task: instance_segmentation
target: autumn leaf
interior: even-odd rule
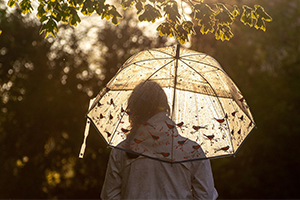
[[[199,25],[201,26],[200,31],[202,34],[206,34],[210,32],[213,33],[214,29],[214,22],[210,20],[208,20],[205,18],[204,18]]]
[[[18,2],[18,0],[9,0],[7,4],[10,8],[11,7],[16,6],[16,5]]]
[[[182,25],[177,25],[176,28],[177,35],[176,37],[181,44],[183,44],[187,41],[189,41],[188,38],[188,31],[185,30]]]
[[[168,22],[164,22],[162,23],[158,26],[156,30],[158,31],[160,36],[168,35],[166,36],[171,37],[175,36],[174,35],[173,33],[174,31],[174,25]]]
[[[83,6],[81,10],[82,14],[87,15],[91,15],[94,11],[95,10],[93,2],[90,0],[85,0],[85,3],[84,1]]]
[[[182,26],[184,29],[185,30],[189,33],[187,34],[196,34],[196,32],[195,32],[193,23],[190,21],[184,21],[182,24]]]
[[[31,10],[33,10],[32,6],[31,5],[31,1],[29,0],[23,0],[22,2],[21,0],[20,7],[21,9],[23,14],[25,14],[29,12],[31,12]]]
[[[144,6],[144,11],[139,17],[139,21],[142,21],[155,22],[155,20],[162,17],[159,10],[153,7],[152,5],[148,4]]]
[[[253,26],[257,29],[260,29],[264,31],[266,31],[266,26],[265,22],[269,22],[273,20],[272,19],[265,11],[264,8],[259,5],[255,5],[254,8],[255,6],[255,11],[253,13],[253,18],[256,19],[255,25]]]
[[[143,9],[143,5],[141,1],[138,1],[136,4],[137,14],[139,14]]]
[[[216,11],[213,11],[209,5],[201,3],[202,4],[198,3],[200,4],[195,4],[194,7],[194,18],[197,20],[201,21],[204,17],[208,17],[212,16],[215,12]]]
[[[217,6],[217,7],[219,10],[217,14],[215,15],[215,19],[218,20],[218,24],[223,25],[227,24],[228,25],[233,23],[234,19],[234,15],[222,4],[218,3]]]
[[[251,28],[253,25],[253,17],[252,10],[253,12],[252,8],[249,7],[245,5],[243,7],[243,13],[242,13],[240,21],[245,25],[249,25]]]
[[[118,18],[122,18],[122,17],[117,10],[115,6],[110,6],[110,8],[109,8],[107,13],[112,19],[112,23],[115,25],[117,25],[119,22]]]
[[[218,40],[229,40],[233,35],[230,28],[237,16],[241,15],[240,20],[244,25],[248,25],[257,29],[266,31],[266,23],[273,20],[260,5],[256,5],[252,8],[246,5],[242,5],[242,12],[240,12],[240,7],[236,5],[232,5],[229,11],[227,4],[219,3],[213,4],[217,7],[211,8],[209,3],[204,3],[204,0],[184,0],[184,4],[180,4],[174,0],[122,0],[119,2],[114,2],[124,9],[130,8],[135,9],[139,21],[155,22],[158,19],[162,19],[156,30],[157,30],[160,36],[166,35],[169,37],[174,37],[182,43],[188,41],[189,35],[196,34],[194,27],[198,25],[202,34],[206,34],[210,33],[214,34]],[[106,3],[106,0],[40,0],[36,1],[37,5],[33,8],[30,4],[35,0],[8,0],[7,4],[10,8],[15,6],[20,8],[23,14],[30,12],[35,9],[37,18],[42,22],[41,33],[54,35],[58,31],[57,26],[60,22],[67,23],[71,26],[76,26],[81,22],[80,13],[89,17],[95,10],[101,19],[111,20],[112,24],[117,25],[122,17],[116,8],[112,3]],[[192,13],[185,13],[185,6],[191,9]]]
[[[164,16],[167,16],[167,19],[173,22],[178,23],[179,23],[180,17],[181,19],[178,9],[177,2],[175,1],[171,1],[167,3],[164,8],[165,13]]]
[[[73,8],[71,8],[70,11],[70,15],[69,24],[73,26],[77,26],[77,24],[81,22],[81,20],[78,15],[75,9]]]
[[[36,17],[41,18],[46,15],[46,12],[44,8],[44,4],[41,3],[38,7],[37,12],[38,10],[37,15],[38,16]]]
[[[214,22],[213,18],[215,13],[216,12],[212,10],[211,7],[206,4],[201,3],[194,5],[194,17],[197,21],[198,19],[198,24],[200,27],[200,31],[202,34],[206,34],[209,32],[211,32],[211,34],[214,30]]]
[[[221,40],[223,41],[228,40],[228,41],[233,37],[233,33],[231,32],[231,28],[227,25],[219,25],[215,33],[215,37],[217,40]]]
[[[95,10],[98,15],[101,16],[105,13],[108,8],[108,5],[104,4],[104,1],[97,1],[95,4]]]
[[[58,32],[58,29],[56,21],[55,22],[54,17],[50,16],[48,19],[48,21],[42,25],[42,27],[40,31],[40,35],[41,34],[45,33],[45,38],[48,37],[49,33],[50,34],[54,37],[55,37],[55,33]]]
[[[240,15],[240,11],[237,5],[234,5],[234,11],[233,9],[232,14],[234,17],[238,17],[236,16]]]
[[[135,0],[122,0],[121,3],[121,7],[122,5],[123,9],[129,8],[130,7],[134,4]]]

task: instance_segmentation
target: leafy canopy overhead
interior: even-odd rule
[[[166,35],[170,37],[174,37],[182,43],[188,42],[188,36],[192,34],[196,34],[195,27],[199,28],[201,34],[214,33],[217,40],[230,40],[233,36],[231,30],[231,26],[237,18],[245,25],[266,31],[266,22],[272,21],[272,18],[267,14],[262,6],[256,5],[252,8],[244,4],[241,9],[236,5],[231,5],[220,3],[209,4],[202,0],[122,0],[120,4],[124,10],[130,8],[135,9],[138,16],[139,21],[155,22],[160,19],[162,19],[157,28],[160,36]],[[54,36],[58,30],[58,22],[67,23],[72,26],[77,26],[81,21],[79,14],[80,12],[86,16],[96,13],[103,19],[110,20],[113,24],[117,25],[122,17],[116,6],[118,4],[113,5],[105,2],[105,0],[38,0],[37,16],[42,24],[40,34],[45,33],[45,38],[50,34]],[[8,7],[17,6],[21,8],[23,15],[35,9],[31,6],[33,0],[8,0]]]

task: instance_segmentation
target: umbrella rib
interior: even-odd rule
[[[146,69],[151,69],[151,67],[147,67],[143,65],[139,65],[138,63],[143,62],[145,61],[144,59],[143,61],[141,61],[133,63],[131,64],[134,64],[140,67],[142,67]],[[163,66],[162,67],[162,68],[166,65],[173,61],[173,59],[171,60]],[[150,60],[146,60],[147,61],[151,61],[154,60],[154,61],[158,59],[148,59]],[[166,59],[163,58],[158,58],[164,60]],[[153,72],[155,73],[158,71]]]
[[[169,53],[161,51],[158,49],[153,49],[149,50],[144,50],[147,51],[151,54],[153,58],[149,58],[149,59],[142,60],[132,63],[131,63],[128,65],[122,65],[125,67],[121,68],[120,69],[116,74],[115,76],[116,76],[122,71],[129,66],[133,64],[138,64],[138,63],[151,61],[162,60],[171,59],[171,60],[168,64],[172,61],[174,60],[174,56],[171,54],[167,54]],[[156,57],[151,53],[152,51],[159,52],[166,55],[170,56],[170,58],[163,57],[159,58]],[[158,71],[159,71],[158,69],[155,73]],[[162,69],[164,67],[163,65]]]
[[[158,69],[149,76],[145,81],[149,80],[150,78],[163,68],[175,60],[172,60],[170,61]]]
[[[211,64],[199,61],[185,58],[180,60],[183,62],[183,60],[188,61],[196,62],[197,63],[207,65],[214,68],[218,70],[222,70],[224,72],[222,69],[223,68],[219,68]],[[185,61],[184,63],[186,63],[188,65]]]
[[[151,58],[138,61],[131,63],[128,64],[127,62],[125,66],[125,63],[118,71],[115,75],[114,77],[115,77],[119,74],[125,69],[134,64],[138,64],[139,63],[152,61],[161,60],[172,59],[173,61],[173,57],[167,58],[162,58],[164,57],[160,58],[156,58],[155,57]],[[137,65],[140,66],[142,65]]]
[[[187,63],[182,60],[180,60],[188,66],[188,67],[194,71],[205,80],[212,90],[217,98],[218,102],[219,102],[220,106],[222,109],[224,115],[225,117],[225,111],[223,106],[222,103],[221,103],[219,98],[220,98],[217,94],[215,90],[212,86],[207,80],[206,78],[201,75],[203,74],[201,74],[192,67]],[[230,128],[228,125],[229,133],[230,133]],[[217,69],[219,70],[223,72],[223,70]],[[226,119],[227,123],[228,124],[228,122]]]
[[[143,60],[132,63],[128,64],[130,65],[125,66],[118,71],[115,76],[115,77],[119,74],[125,69],[131,66],[131,65],[135,65],[134,64],[140,67],[142,67],[146,69],[148,69],[151,67],[146,67],[142,65],[138,65],[138,63],[153,61],[160,60],[166,60],[166,58],[153,58],[151,59]],[[154,74],[160,70],[160,69],[165,67],[167,65],[173,61],[173,58],[170,58],[170,61],[157,70],[152,74]]]
[[[161,51],[158,49],[152,49],[151,51],[159,52],[163,54],[168,55],[172,57],[174,56],[166,52]],[[149,52],[150,54],[150,50],[146,50]]]
[[[204,76],[201,75],[203,74],[201,74],[191,66],[183,60],[180,61],[182,62],[191,69],[203,78],[208,85],[212,88],[216,96],[217,96],[217,95],[215,91],[211,85]]]
[[[232,147],[234,148],[233,142],[232,141],[232,135],[230,133],[231,132],[229,124],[227,120],[226,119],[226,123],[229,129],[229,134],[228,133],[229,137],[230,138],[231,138],[230,142],[231,142]],[[221,77],[220,79],[224,85],[227,85]],[[244,112],[249,119],[251,121],[252,121],[250,117],[249,117],[245,111]],[[244,109],[238,104],[237,103],[238,108],[239,106],[242,111]],[[233,152],[236,152],[238,148],[236,149],[233,149]],[[235,101],[235,97],[234,99],[233,95],[231,99]],[[228,76],[225,72],[223,73]],[[233,106],[231,103],[232,107],[233,109]]]
[[[110,145],[114,138],[116,134],[116,131],[119,126],[120,123],[122,119],[125,114],[126,113],[123,113],[117,123],[112,133],[113,133],[111,139],[109,141],[109,145]]]
[[[189,54],[181,56],[181,58],[189,57],[199,55],[204,55],[204,57],[200,59],[202,59],[202,60],[206,58],[208,55],[206,54],[196,53],[192,53],[194,54]]]
[[[130,65],[140,63],[152,61],[163,60],[170,59],[174,60],[173,59],[172,57],[168,58],[162,58],[164,57],[158,58],[154,58],[156,57],[152,58],[151,58],[138,61],[134,62],[135,63],[130,63]]]
[[[172,62],[174,61],[172,60],[171,60],[165,64],[161,67],[151,74],[152,75],[148,77],[145,81],[146,81],[148,80],[160,70]],[[121,69],[115,76],[115,77],[124,69],[128,67],[133,64],[137,64],[135,63],[133,63]],[[136,65],[142,68],[148,69],[150,67],[146,67],[141,65]],[[127,89],[116,89],[120,91],[123,90],[129,90]],[[127,82],[128,83],[131,79],[128,79]],[[115,89],[111,89],[109,90],[113,90]],[[114,79],[113,77],[112,81]],[[126,85],[125,83],[124,85]]]

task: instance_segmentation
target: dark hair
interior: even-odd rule
[[[164,111],[168,113],[170,112],[170,108],[168,102],[167,97],[164,91],[160,85],[157,82],[149,80],[148,81],[142,82],[136,86],[132,92],[132,93],[128,100],[128,104],[127,109],[130,113],[129,115],[132,127],[133,128],[135,128],[145,121],[146,121],[154,115],[160,112]]]
[[[130,121],[132,128],[130,133],[127,137],[127,141],[130,142],[134,136],[137,129],[142,123],[146,121],[154,115],[160,112],[164,111],[168,113],[170,112],[170,108],[168,102],[167,97],[163,89],[158,83],[154,81],[149,80],[144,82],[139,83],[133,90],[128,100],[127,113],[128,111]],[[139,157],[139,155],[134,153],[126,152],[126,154],[129,159],[133,159]]]

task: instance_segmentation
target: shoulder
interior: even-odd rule
[[[208,172],[206,171],[211,171],[211,164],[209,159],[204,159],[200,160],[196,160],[192,161],[192,169],[194,172],[198,172],[200,171],[204,172],[204,171]]]

